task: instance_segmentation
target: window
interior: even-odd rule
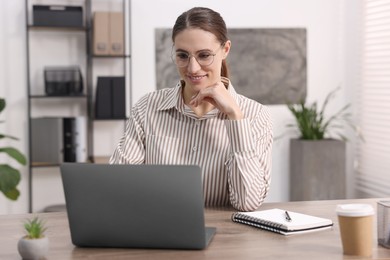
[[[386,0],[365,0],[363,7],[362,62],[362,69],[361,73],[362,77],[360,99],[359,124],[362,128],[363,134],[366,142],[360,142],[357,147],[357,155],[359,163],[357,170],[356,184],[358,194],[362,196],[375,197],[386,197],[390,196],[390,1]]]

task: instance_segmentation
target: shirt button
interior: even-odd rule
[[[195,146],[193,147],[192,148],[193,152],[196,152],[197,151],[197,147]]]
[[[197,126],[201,125],[200,124],[200,121],[196,121],[195,124]]]

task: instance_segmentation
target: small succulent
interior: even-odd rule
[[[43,223],[38,217],[35,217],[32,219],[27,220],[24,224],[24,227],[27,233],[26,238],[31,239],[38,239],[44,237],[44,233],[46,230],[46,228]]]

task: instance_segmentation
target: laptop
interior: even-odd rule
[[[120,165],[77,163],[64,163],[60,167],[64,190],[72,243],[80,247],[150,248],[191,249],[205,249],[216,232],[216,228],[205,227],[204,218],[204,206],[200,167],[191,165]]]

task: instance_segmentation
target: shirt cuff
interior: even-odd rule
[[[231,145],[232,151],[234,153],[238,152],[242,152],[253,151],[254,149],[254,141],[252,136],[251,129],[250,120],[248,119],[242,119],[240,120],[225,120],[225,124],[227,132],[228,137]]]

